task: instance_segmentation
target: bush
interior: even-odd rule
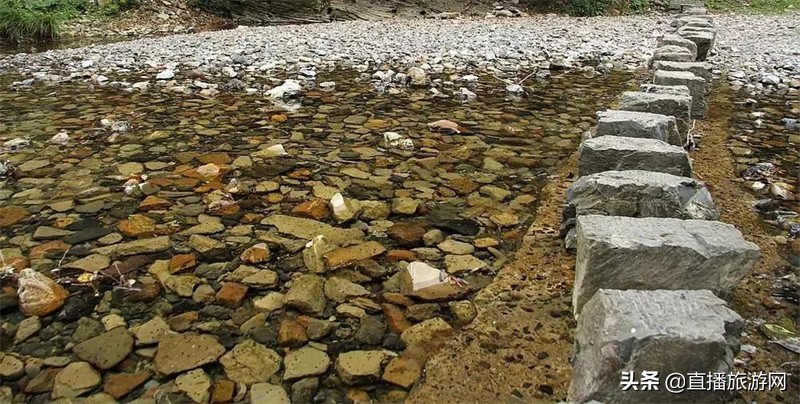
[[[0,0],[0,37],[4,38],[13,42],[20,42],[34,40],[48,41],[57,37],[63,24],[74,16],[85,7],[85,2],[81,0]]]
[[[570,4],[569,8],[570,14],[578,16],[596,16],[603,15],[610,11],[612,4],[611,0],[570,0]]]
[[[229,1],[221,0],[190,0],[189,4],[193,7],[226,17],[232,17],[232,6]]]
[[[640,14],[644,13],[648,11],[650,7],[649,0],[631,0],[627,10],[629,13]]]
[[[106,0],[99,2],[99,13],[105,16],[115,16],[120,14],[123,12],[137,8],[139,5],[139,0]]]

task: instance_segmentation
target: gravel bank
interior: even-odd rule
[[[428,60],[431,65],[449,63],[461,68],[469,64],[510,69],[563,58],[565,63],[600,58],[616,61],[633,67],[641,64],[652,51],[655,41],[651,34],[656,27],[667,27],[667,18],[653,17],[581,19],[550,16],[537,16],[530,18],[487,20],[416,20],[365,22],[348,22],[296,26],[242,27],[232,30],[147,39],[83,48],[52,51],[31,55],[17,54],[0,60],[0,66],[30,72],[40,71],[52,67],[69,71],[81,70],[84,59],[94,61],[91,69],[104,72],[125,69],[153,69],[167,66],[181,68],[202,68],[211,72],[231,64],[235,69],[268,70],[278,67],[290,68],[305,65],[385,63],[400,67]]]
[[[792,87],[796,92],[800,87],[800,17],[796,14],[783,16],[755,16],[733,15],[717,16],[718,35],[717,54],[712,60],[717,66],[729,69],[729,78],[735,87],[742,87],[755,94],[764,90],[783,92]]]
[[[523,70],[587,66],[621,69],[640,68],[651,55],[658,35],[669,31],[670,16],[574,18],[548,15],[514,19],[404,20],[369,22],[348,22],[294,26],[242,27],[232,30],[172,36],[32,54],[15,54],[0,59],[0,71],[18,71],[24,74],[65,73],[75,76],[105,75],[130,72],[157,74],[167,68],[179,73],[198,69],[208,76],[234,77],[261,72],[284,71],[295,72],[304,67],[351,66],[363,71],[373,71],[383,67],[401,68],[426,63],[430,65],[430,70],[512,72]],[[718,53],[710,60],[722,69],[730,68],[736,82],[758,92],[764,85],[781,90],[800,86],[800,36],[796,16],[757,16],[721,15],[716,18],[719,28]]]

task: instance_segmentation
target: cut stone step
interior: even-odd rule
[[[654,68],[657,70],[676,71],[687,71],[692,73],[699,77],[700,77],[707,81],[711,81],[711,65],[706,62],[679,62],[659,61],[654,64]]]
[[[691,114],[693,118],[699,118],[704,116],[706,107],[706,101],[705,99],[708,88],[708,82],[702,78],[697,76],[690,72],[658,70],[654,74],[653,84],[660,85],[684,85],[688,87],[692,96],[692,109]]]
[[[579,147],[579,175],[583,176],[610,170],[642,170],[660,172],[687,177],[692,177],[692,165],[688,154],[683,148],[671,145],[661,140],[618,136],[602,136],[585,140]]]
[[[577,240],[576,276],[573,294],[573,304],[576,315],[598,289],[634,289],[649,290],[708,289],[723,298],[729,298],[738,281],[746,275],[759,258],[760,252],[756,245],[745,240],[740,232],[734,226],[716,221],[663,218],[637,218],[613,216],[588,215],[577,217]]]
[[[719,214],[711,196],[704,184],[691,178],[656,172],[637,170],[607,171],[584,176],[577,180],[567,192],[566,203],[562,218],[562,234],[572,228],[576,217],[586,215],[671,218],[684,219],[713,220],[719,219]]]
[[[568,402],[583,403],[593,400],[606,403],[653,403],[684,402],[723,403],[732,400],[731,391],[726,389],[688,389],[680,394],[669,393],[665,382],[667,375],[677,373],[685,376],[694,373],[705,375],[719,372],[727,374],[732,371],[733,360],[740,348],[740,337],[743,330],[743,319],[708,290],[655,290],[651,291],[602,289],[587,304],[578,320],[575,341],[573,375],[568,394]],[[658,389],[647,390],[630,388],[623,390],[621,383],[623,372],[633,371],[633,381],[641,381],[643,370],[658,372]]]
[[[713,28],[702,28],[691,26],[684,26],[677,31],[677,34],[693,42],[697,45],[697,55],[696,60],[700,61],[704,61],[707,59],[709,52],[714,46],[716,38],[716,34],[713,30]]]
[[[683,47],[687,49],[691,53],[693,60],[697,58],[697,45],[693,42],[678,35],[672,34],[668,34],[661,38],[658,42],[657,48],[662,46],[671,45]]]
[[[699,24],[710,24],[711,28],[716,26],[716,24],[713,16],[707,14],[705,15],[679,15],[675,19],[671,21],[670,26],[674,28],[679,28],[683,26],[693,24],[696,26]]]
[[[681,133],[685,133],[689,130],[692,97],[684,95],[661,94],[642,92],[624,92],[621,97],[619,109],[630,111],[643,112],[673,116],[676,118],[677,129]]]
[[[665,45],[657,48],[654,52],[654,54],[650,60],[648,66],[652,68],[652,67],[656,61],[666,61],[689,62],[696,60],[694,55],[686,48],[682,46],[670,45]]]
[[[685,140],[678,131],[675,117],[657,114],[638,112],[615,110],[598,111],[598,120],[596,136],[622,136],[640,138],[645,138],[661,140],[677,146],[682,146]]]
[[[688,87],[684,85],[668,86],[647,83],[645,84],[641,84],[639,90],[642,92],[657,94],[667,94],[674,95],[687,96],[692,97]]]

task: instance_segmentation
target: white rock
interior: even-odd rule
[[[424,288],[446,282],[447,276],[445,272],[435,268],[421,261],[416,261],[409,264],[407,268],[408,273],[411,278],[412,291],[417,291]]]
[[[61,130],[61,131],[52,137],[50,138],[49,143],[54,144],[65,146],[68,144],[70,138],[69,137],[66,130]]]
[[[170,69],[167,69],[157,74],[156,79],[159,80],[169,80],[175,77],[175,73],[174,71]]]
[[[296,80],[288,79],[281,85],[270,90],[265,93],[265,96],[269,98],[279,99],[287,97],[291,97],[299,94],[302,89],[301,85]]]

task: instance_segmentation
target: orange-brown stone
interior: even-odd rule
[[[289,177],[293,179],[300,180],[307,180],[313,175],[313,171],[309,169],[299,169],[288,174]]]
[[[349,247],[336,249],[328,253],[323,256],[327,266],[330,268],[338,268],[343,267],[358,261],[367,259],[381,254],[385,252],[385,248],[380,243],[373,241],[368,242]]]
[[[66,251],[72,246],[62,241],[58,240],[54,240],[37,246],[32,248],[29,253],[29,258],[34,259],[43,258],[49,255],[57,253],[62,254]]]
[[[212,395],[211,400],[212,403],[226,403],[231,401],[233,397],[235,390],[235,383],[229,380],[225,379],[217,380],[214,386]]]
[[[278,333],[278,341],[281,346],[296,347],[304,345],[308,340],[306,329],[299,323],[291,319],[285,319],[280,322]]]
[[[392,239],[404,246],[414,246],[419,244],[423,236],[427,231],[422,227],[417,226],[405,223],[396,223],[388,228],[386,234]]]
[[[153,219],[143,215],[133,215],[118,223],[117,227],[123,235],[130,237],[145,237],[150,235],[154,232],[156,223]]]
[[[147,211],[152,210],[158,210],[165,209],[171,206],[171,202],[162,198],[153,195],[149,195],[139,204],[139,210],[143,210]]]
[[[194,191],[198,193],[207,193],[216,190],[221,190],[225,188],[225,184],[217,180],[211,180],[195,188]]]
[[[397,305],[407,307],[416,304],[412,299],[400,293],[387,292],[382,294],[384,301]]]
[[[170,274],[174,274],[187,269],[194,267],[196,264],[196,260],[194,254],[179,254],[171,257],[169,267]]]
[[[70,225],[74,223],[75,223],[76,219],[71,217],[66,217],[62,218],[57,218],[53,223],[53,227],[61,229],[65,229],[66,228]]]
[[[46,316],[60,308],[64,303],[70,293],[62,286],[43,274],[39,273],[32,269],[27,268],[20,272],[18,277],[19,293],[19,306],[22,313],[27,316],[37,316],[42,317]]]
[[[229,204],[224,204],[213,206],[209,206],[206,212],[212,215],[223,216],[231,215],[237,213],[242,209],[238,203],[231,203]]]
[[[281,123],[285,122],[289,119],[288,118],[285,114],[274,114],[276,115],[272,115],[270,119],[272,122]]]
[[[228,154],[224,153],[211,153],[207,154],[201,155],[197,157],[198,161],[204,164],[208,164],[212,163],[220,166],[229,164],[232,160]]]
[[[265,243],[259,243],[248,248],[240,255],[240,259],[245,262],[252,264],[256,264],[264,262],[268,260],[270,256],[270,251]]]
[[[400,261],[417,261],[417,256],[413,251],[405,250],[391,250],[387,252],[386,256],[386,260],[395,262]]]
[[[387,303],[381,305],[389,330],[395,333],[400,334],[412,325],[407,319],[402,309],[394,305]]]
[[[298,216],[316,220],[320,220],[328,216],[329,212],[328,203],[320,199],[315,199],[313,200],[304,202],[292,209],[291,212]]]
[[[15,206],[9,206],[0,208],[0,228],[4,228],[12,226],[28,218],[31,214],[25,209],[21,207]]]
[[[252,213],[245,213],[242,217],[240,221],[245,224],[251,224],[258,223],[264,218],[264,214]]]
[[[151,374],[145,370],[134,374],[128,373],[119,373],[106,378],[103,388],[106,393],[118,400],[126,395],[151,378]]]
[[[216,293],[216,302],[230,308],[235,308],[239,307],[248,290],[248,286],[233,282],[228,282],[223,284],[222,288]]]

